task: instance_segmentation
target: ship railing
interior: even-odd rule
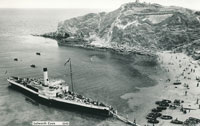
[[[85,104],[92,105],[100,107],[108,107],[108,108],[112,106],[109,106],[101,102],[96,101],[91,99],[92,98],[87,98],[82,95],[76,94],[78,93],[70,92],[71,91],[62,94],[64,95],[63,99],[68,100],[74,101]]]
[[[9,77],[8,78],[8,79],[13,80],[18,80],[19,78],[20,77],[11,76]]]
[[[86,105],[90,105],[92,107],[93,106],[102,107],[106,107],[108,106],[103,106],[95,104],[94,104],[91,102],[78,98],[72,99],[72,98],[68,96],[69,97],[64,97],[65,100],[74,101],[84,105],[85,104]]]

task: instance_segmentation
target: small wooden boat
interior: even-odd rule
[[[170,109],[174,110],[174,109],[178,108],[174,105],[170,105],[169,108]]]
[[[38,52],[36,52],[36,55],[42,55]]]
[[[154,108],[153,107],[152,112],[161,112],[163,110],[161,109]]]
[[[18,61],[18,58],[14,58],[14,61]]]
[[[149,118],[148,123],[157,124],[160,122],[156,119],[150,119]]]
[[[168,107],[170,105],[168,104],[172,102],[169,100],[163,99],[165,100],[159,101],[157,101],[154,103],[160,106],[163,106]]]
[[[178,120],[179,119],[174,119],[176,120],[173,120],[169,123],[178,124],[183,124],[183,122]]]
[[[158,105],[157,110],[163,111],[161,110],[166,110],[168,108],[165,106],[159,106]]]
[[[172,84],[176,85],[181,85],[181,84],[180,80],[175,80],[177,81]]]
[[[146,117],[146,119],[156,119],[156,118],[161,116],[162,114],[158,112],[153,112],[149,113]]]
[[[33,64],[31,65],[30,66],[30,67],[35,68],[37,66]]]
[[[172,101],[167,99],[163,99],[162,102],[171,103]]]
[[[166,120],[168,120],[172,119],[172,116],[167,115],[163,115],[159,118]]]

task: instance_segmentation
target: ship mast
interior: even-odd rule
[[[64,66],[66,66],[67,63],[70,62],[70,75],[72,88],[72,92],[74,92],[74,87],[72,75],[72,71],[71,58],[70,58],[65,62]]]
[[[70,61],[70,72],[71,82],[72,88],[72,92],[74,92],[74,88],[72,75],[72,68],[71,63],[71,59],[69,59]]]

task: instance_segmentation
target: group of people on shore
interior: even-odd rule
[[[189,112],[192,111],[200,110],[200,106],[198,94],[200,97],[200,93],[198,93],[196,88],[199,88],[200,78],[198,71],[199,67],[198,66],[198,62],[194,61],[188,57],[184,54],[174,53],[175,54],[171,53],[169,54],[168,54],[163,57],[162,56],[158,58],[158,60],[161,64],[161,66],[167,74],[166,78],[165,83],[169,83],[168,84],[164,86],[167,93],[168,92],[175,92],[170,94],[165,94],[167,99],[168,98],[171,100],[179,99],[178,100],[182,101],[180,105],[175,107],[184,114],[184,115],[179,118],[184,122],[184,123],[189,120],[189,115],[190,115],[194,115],[195,120],[199,118],[194,114]],[[175,116],[178,121],[178,114],[174,113],[175,111],[173,111],[173,116]],[[166,95],[170,95],[171,96],[168,96]],[[183,93],[180,92],[184,91],[183,92]],[[188,115],[189,114],[186,113],[191,113]],[[195,90],[196,92],[193,91]]]

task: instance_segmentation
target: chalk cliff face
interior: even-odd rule
[[[58,24],[57,31],[52,33],[46,34],[44,36],[56,38],[61,40],[66,43],[74,40],[78,41],[82,41],[83,44],[116,49],[123,51],[140,51],[148,53],[151,53],[159,49],[171,49],[191,42],[200,39],[200,13],[188,9],[177,7],[164,7],[160,5],[156,4],[136,3],[128,3],[123,5],[118,9],[114,11],[107,13],[103,12],[98,14],[92,13],[82,16],[66,20]]]

